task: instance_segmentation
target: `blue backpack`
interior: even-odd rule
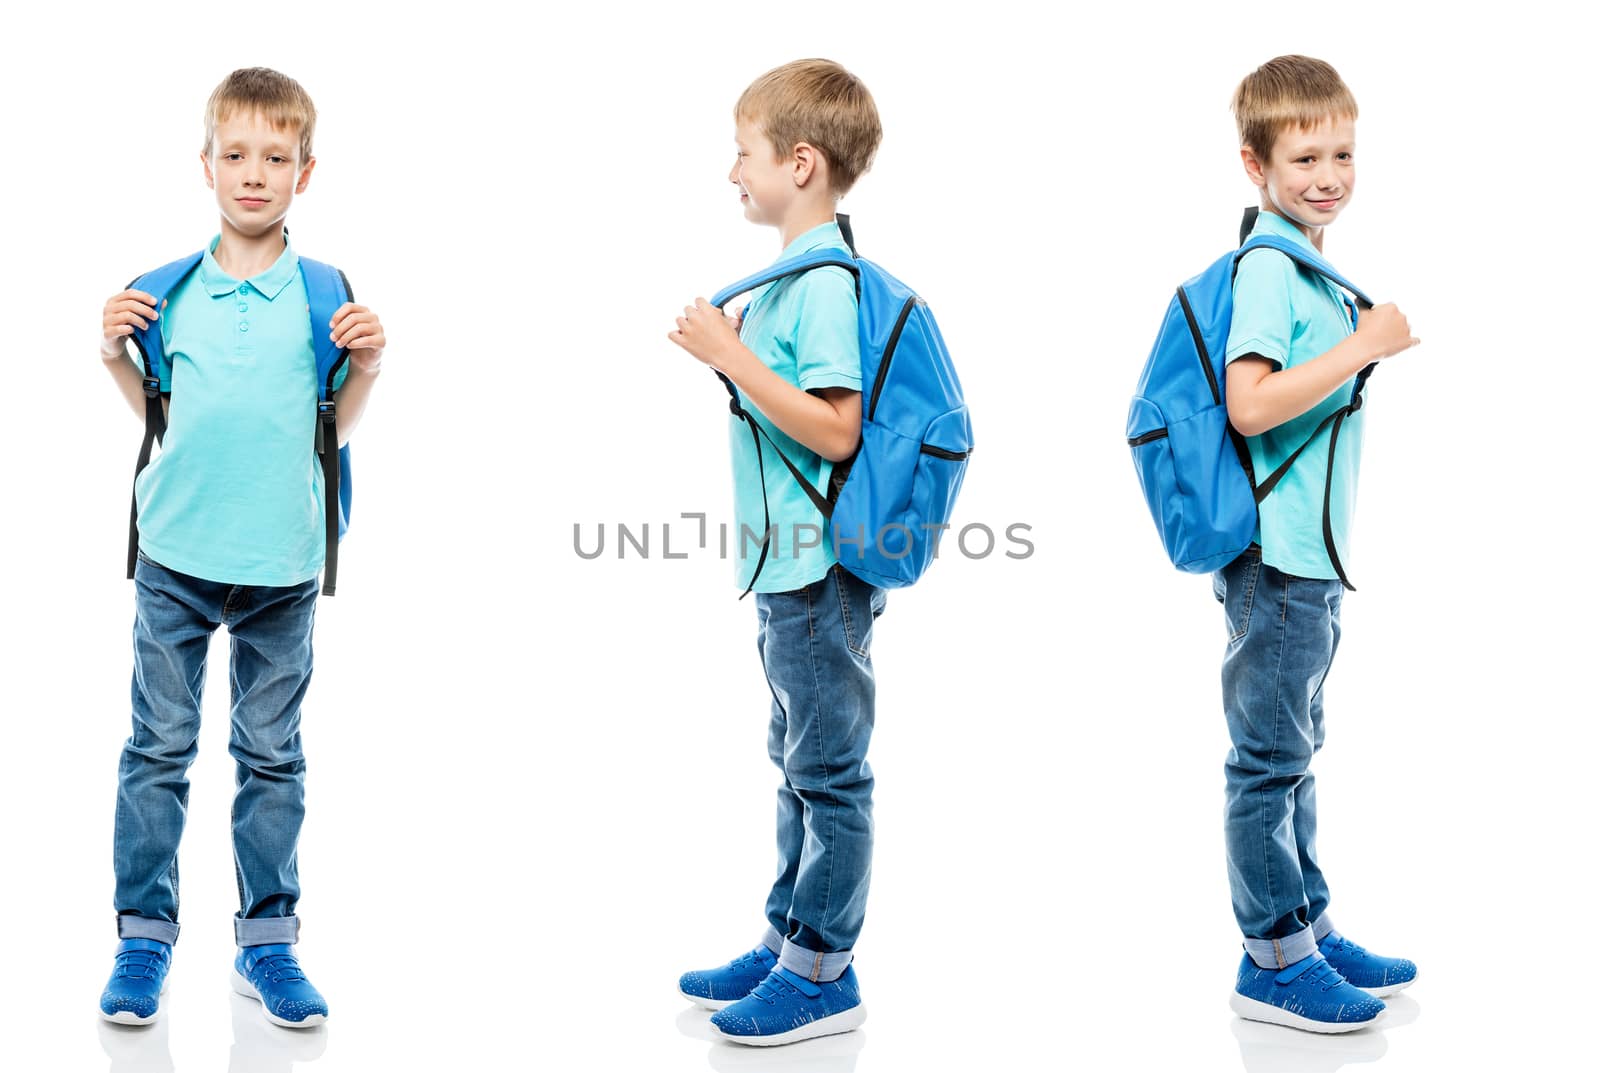
[[[312,450],[321,458],[326,508],[326,547],[322,594],[332,596],[336,588],[338,542],[348,527],[353,488],[348,447],[337,447],[334,381],[349,352],[330,341],[328,326],[338,308],[354,297],[344,273],[333,267],[301,256],[298,261],[307,292],[318,383],[316,434]],[[143,389],[146,397],[145,432],[136,467],[135,483],[150,461],[153,444],[162,440],[167,426],[160,399],[171,394],[171,368],[164,352],[159,322],[153,322],[145,329],[135,329],[132,337],[144,367]],[[153,295],[157,310],[178,284],[198,266],[204,254],[196,253],[137,277],[128,286]],[[137,497],[135,493],[130,519],[127,576],[133,578],[138,549]]]
[[[1357,375],[1349,403],[1326,416],[1309,438],[1264,480],[1256,483],[1244,438],[1230,425],[1223,393],[1225,382],[1224,355],[1232,318],[1233,278],[1242,257],[1257,249],[1274,249],[1349,292],[1361,309],[1372,308],[1369,299],[1314,252],[1280,236],[1262,235],[1245,238],[1253,225],[1256,210],[1248,211],[1241,232],[1242,245],[1178,287],[1132,399],[1126,432],[1144,494],[1171,561],[1182,571],[1208,573],[1232,561],[1252,544],[1258,518],[1257,506],[1276,486],[1307,447],[1331,427],[1323,508],[1323,534],[1328,555],[1342,583],[1353,591],[1334,546],[1329,504],[1334,455],[1342,421],[1362,407],[1362,390],[1375,365],[1370,363]]]
[[[953,364],[926,301],[879,266],[858,256],[847,215],[836,218],[851,253],[823,249],[798,255],[724,288],[710,300],[718,307],[756,287],[827,265],[843,268],[855,276],[859,306],[859,332],[863,387],[861,440],[854,455],[834,466],[827,491],[814,488],[744,407],[731,380],[718,372],[730,395],[730,411],[749,426],[761,468],[765,511],[765,484],[759,436],[765,438],[829,525],[829,536],[842,566],[867,583],[886,588],[908,586],[920,578],[935,556],[939,532],[948,525],[973,446],[970,417]],[[763,526],[761,553],[746,593],[751,591],[768,555],[771,529],[770,512]]]

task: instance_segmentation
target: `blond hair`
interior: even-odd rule
[[[824,59],[804,59],[785,64],[759,77],[743,93],[735,106],[735,120],[753,122],[769,138],[780,157],[786,156],[802,141],[820,150],[829,165],[830,189],[837,195],[844,195],[870,167],[883,133],[874,101],[862,81],[838,64]]]
[[[1355,98],[1333,67],[1324,61],[1300,55],[1287,55],[1272,59],[1244,78],[1233,95],[1231,106],[1238,128],[1241,146],[1250,148],[1263,162],[1267,160],[1278,137],[1289,129],[1311,129],[1330,119],[1356,119],[1358,113]]]
[[[217,126],[239,110],[258,111],[274,128],[280,130],[299,129],[299,165],[303,166],[312,158],[312,141],[316,117],[315,107],[306,91],[293,79],[269,68],[255,67],[235,70],[219,84],[208,99],[205,116],[205,140],[203,154],[211,156]]]

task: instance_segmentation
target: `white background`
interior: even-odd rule
[[[1591,995],[1593,536],[1593,79],[1578,29],[1551,6],[1205,5],[1048,13],[1042,5],[589,7],[580,13],[455,3],[417,11],[354,5],[56,7],[12,16],[3,45],[7,460],[0,702],[5,727],[0,1064],[10,1069],[230,1071],[504,1069],[1333,1069],[1381,1058],[1389,1070],[1574,1068]],[[297,249],[341,265],[389,331],[384,377],[354,445],[358,494],[337,597],[319,606],[316,676],[305,711],[310,813],[302,842],[302,958],[335,1011],[323,1032],[270,1031],[226,986],[235,900],[228,840],[225,647],[218,642],[183,855],[183,924],[163,1023],[144,1033],[99,1027],[93,1009],[114,945],[110,840],[116,759],[127,730],[132,588],[120,577],[137,428],[94,358],[99,307],[134,274],[199,247],[217,226],[197,160],[205,95],[231,68],[270,64],[299,78],[318,103],[317,171],[290,217]],[[725,396],[712,375],[664,339],[678,308],[776,255],[776,234],[744,224],[731,186],[732,102],[755,75],[807,54],[840,59],[874,91],[887,133],[875,168],[847,200],[862,250],[917,286],[937,314],[969,392],[977,439],[959,520],[1033,526],[1031,559],[946,557],[916,589],[892,593],[876,637],[878,855],[858,966],[871,1016],[863,1032],[767,1054],[711,1044],[673,989],[679,971],[717,964],[754,943],[773,854],[766,694],[753,643],[754,609],[713,554],[661,560],[661,525],[690,510],[728,517]],[[1422,967],[1385,1029],[1330,1041],[1236,1021],[1225,1006],[1238,955],[1221,856],[1221,617],[1206,582],[1166,566],[1122,442],[1127,399],[1174,285],[1227,249],[1251,192],[1236,161],[1228,95],[1255,64],[1292,50],[1332,60],[1360,100],[1358,195],[1326,241],[1329,258],[1381,300],[1398,300],[1424,342],[1374,377],[1344,641],[1328,689],[1329,744],[1318,762],[1322,854],[1344,931]],[[616,523],[652,526],[652,559],[615,558]],[[575,556],[573,525],[609,527],[606,557]]]

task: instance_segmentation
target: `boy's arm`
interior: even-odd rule
[[[336,312],[330,322],[330,337],[340,346],[349,349],[347,371],[342,384],[335,392],[337,439],[341,447],[347,443],[362,418],[380,369],[386,338],[379,318],[366,307],[346,302]]]
[[[701,297],[677,319],[677,330],[668,333],[668,338],[706,364],[724,373],[742,394],[780,430],[820,456],[836,463],[850,457],[859,441],[861,417],[861,392],[847,387],[822,387],[813,393],[798,388],[773,371],[740,341],[727,317]]]
[[[1393,355],[1421,342],[1410,334],[1409,322],[1392,302],[1362,312],[1355,332],[1316,358],[1290,368],[1274,371],[1274,360],[1258,354],[1245,354],[1228,363],[1226,374],[1226,399],[1230,423],[1244,436],[1258,435],[1311,410],[1370,363]]]
[[[143,329],[158,317],[153,296],[141,291],[124,290],[109,298],[103,312],[103,336],[99,346],[101,359],[133,413],[142,421],[145,415],[144,369],[133,360],[126,347],[126,341],[137,327]]]

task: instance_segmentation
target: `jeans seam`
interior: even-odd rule
[[[832,774],[827,763],[827,733],[821,680],[818,675],[817,640],[814,617],[811,613],[812,605],[808,587],[808,619],[810,623],[811,642],[808,652],[813,678],[814,719],[817,730],[817,761],[822,774],[821,792],[829,799],[828,815],[830,824],[836,824],[839,803],[833,799]],[[828,871],[824,877],[818,920],[827,921],[831,907],[833,868],[833,854],[828,854]],[[822,839],[824,845],[833,845],[835,827],[831,826]],[[819,931],[818,936],[826,941]]]
[[[1280,616],[1277,640],[1277,665],[1274,672],[1274,687],[1272,703],[1272,735],[1267,764],[1267,778],[1259,791],[1262,822],[1261,842],[1263,849],[1262,870],[1266,885],[1268,905],[1274,912],[1277,907],[1271,864],[1271,854],[1266,850],[1272,838],[1269,824],[1270,810],[1267,806],[1269,785],[1276,772],[1276,760],[1278,752],[1282,694],[1283,662],[1287,641],[1286,635],[1288,596],[1288,583],[1285,577],[1280,596]],[[1280,948],[1279,961],[1283,960]]]

